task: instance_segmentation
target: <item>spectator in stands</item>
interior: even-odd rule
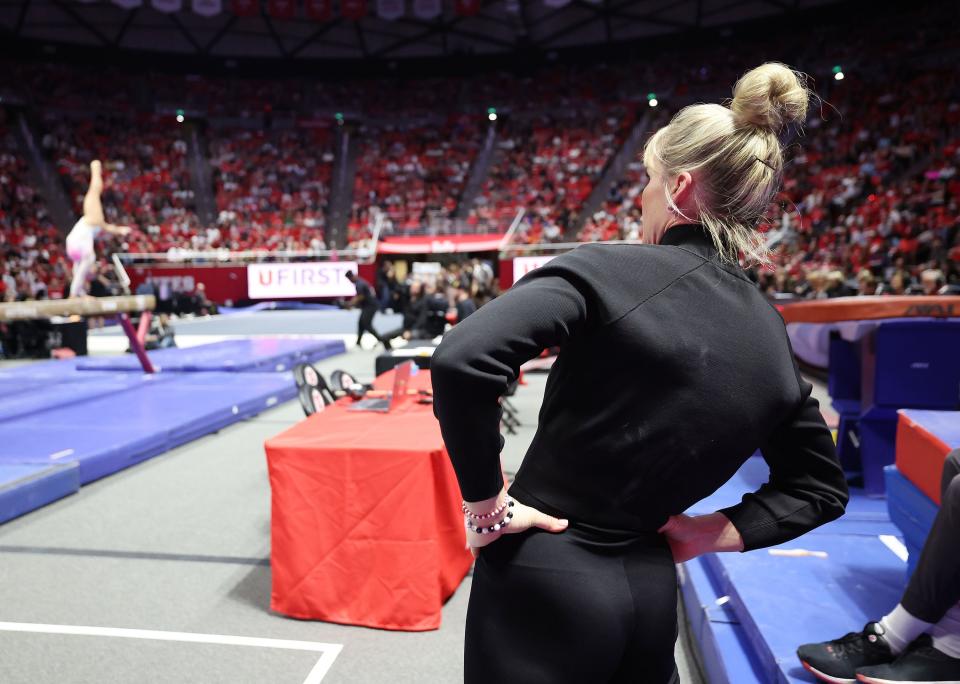
[[[943,272],[938,269],[927,269],[922,272],[921,276],[922,294],[930,296],[932,295],[945,294],[942,291],[945,285],[945,280]]]
[[[210,315],[215,315],[217,312],[217,305],[208,298],[206,291],[205,284],[197,281],[193,295],[194,312],[199,315],[205,316]]]
[[[858,295],[863,296],[871,296],[877,294],[877,284],[875,276],[867,269],[863,269],[857,274]]]
[[[151,319],[150,328],[145,341],[145,349],[150,350],[176,347],[175,336],[175,332],[167,314],[161,313]]]
[[[440,291],[435,283],[427,281],[424,286],[424,317],[423,330],[429,340],[443,335],[445,331],[447,322],[446,316],[449,308],[448,298]]]
[[[359,306],[360,310],[358,328],[357,347],[362,346],[362,339],[365,332],[372,334],[387,350],[391,349],[390,339],[382,338],[372,326],[373,319],[378,311],[379,307],[374,288],[364,279],[349,271],[346,275],[347,280],[351,282],[356,288],[356,295],[344,305],[347,309]]]
[[[457,290],[455,295],[456,301],[456,319],[459,324],[478,309],[468,290],[465,286],[461,285]]]
[[[394,266],[390,261],[384,260],[377,271],[376,282],[376,289],[378,296],[378,302],[380,310],[384,311],[389,308],[393,298],[394,290],[396,286],[396,279]]]
[[[922,551],[919,562],[898,605],[879,621],[867,623],[862,632],[852,632],[836,640],[800,646],[797,653],[803,666],[823,681],[834,683],[896,684],[937,684],[960,681],[960,554],[957,549],[960,538],[960,448],[948,455],[942,471],[941,505]]]
[[[907,289],[909,285],[909,277],[904,271],[897,271],[890,277],[888,286],[885,287],[882,293],[888,295],[903,295],[907,294]]]
[[[159,294],[159,290],[151,275],[147,275],[145,279],[135,290],[135,294],[140,295],[152,295],[157,298]]]
[[[402,323],[401,327],[382,336],[386,339],[391,340],[398,337],[408,340],[421,337],[419,333],[424,315],[424,301],[422,295],[422,284],[418,281],[413,281],[406,285],[398,285],[395,291],[395,309],[400,311],[402,315]]]

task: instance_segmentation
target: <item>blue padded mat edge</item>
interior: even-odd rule
[[[765,680],[758,661],[751,651],[745,632],[728,603],[717,605],[717,601],[723,596],[711,576],[705,560],[701,557],[678,566],[680,585],[691,635],[698,645],[701,663],[708,681],[712,684],[764,684]]]
[[[939,509],[936,503],[929,498],[893,466],[887,466],[884,471],[887,488],[887,502],[891,519],[901,533],[910,555],[909,556],[907,572],[911,575],[915,568],[922,548]]]
[[[0,524],[74,493],[78,491],[80,485],[78,463],[61,464],[30,464],[16,463],[0,464]]]
[[[915,409],[902,409],[898,412],[905,415],[928,432],[941,440],[951,449],[960,448],[960,411],[942,411]]]
[[[740,622],[767,681],[785,683],[816,681],[800,665],[794,652],[800,644],[836,638],[886,614],[899,600],[906,582],[906,565],[876,537],[824,534],[787,543],[780,548],[803,548],[826,551],[828,558],[804,557],[797,558],[773,556],[766,550],[742,554],[711,554],[706,557],[707,564],[721,591],[730,597],[730,605]],[[789,592],[775,590],[785,586],[791,587]]]

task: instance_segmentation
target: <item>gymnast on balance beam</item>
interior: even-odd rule
[[[76,223],[66,238],[67,253],[72,263],[72,278],[69,297],[79,297],[87,294],[87,279],[92,271],[96,256],[94,242],[101,229],[115,235],[126,236],[133,230],[128,226],[114,225],[106,221],[101,200],[103,188],[102,165],[98,159],[90,163],[91,175],[90,184],[83,201],[83,215]]]

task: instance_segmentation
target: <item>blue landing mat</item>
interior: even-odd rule
[[[828,558],[803,557],[797,558],[772,556],[765,550],[742,554],[710,554],[705,558],[711,574],[722,592],[730,597],[730,604],[739,621],[761,668],[762,681],[782,684],[815,681],[799,664],[794,651],[800,644],[830,639],[861,628],[868,621],[878,619],[896,605],[906,584],[905,564],[876,537],[848,535],[820,534],[783,545],[779,548],[804,548],[828,552]]]
[[[298,363],[306,361],[316,361],[344,352],[346,347],[342,340],[285,339],[281,338],[256,338],[252,339],[230,340],[187,348],[177,348],[152,351],[147,353],[157,370],[193,372],[207,371],[256,372],[289,370]],[[140,371],[140,364],[134,355],[112,357],[84,358],[77,365],[78,370]]]
[[[173,374],[168,380],[109,395],[0,423],[0,463],[49,463],[79,462],[81,484],[88,483],[260,412],[295,395],[292,373],[219,373]]]
[[[0,524],[73,493],[79,490],[79,469],[76,463],[52,465],[46,464],[24,464],[20,463],[4,464],[0,463]]]
[[[678,566],[679,581],[692,638],[698,643],[700,659],[707,679],[711,684],[765,684],[759,663],[751,651],[744,629],[716,584],[712,579],[702,557]]]

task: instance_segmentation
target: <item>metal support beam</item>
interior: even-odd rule
[[[281,57],[288,59],[289,55],[270,17],[265,11],[261,11],[263,20],[274,42]]]
[[[319,28],[313,33],[296,46],[289,52],[289,56],[295,57],[308,47],[318,40],[329,31],[338,26],[343,19],[337,18]]]
[[[14,34],[19,35],[23,26],[32,0],[23,0],[14,29]]]
[[[114,39],[113,44],[116,47],[120,47],[122,41],[130,26],[135,19],[139,12],[139,8],[136,8],[128,12],[118,32]]]
[[[111,42],[109,38],[102,33],[99,29],[90,22],[68,2],[61,0],[52,0],[55,7],[67,14],[78,24],[95,37],[105,46],[110,46]]]
[[[609,0],[603,0],[603,19],[605,35],[605,38],[608,43],[612,41],[612,32],[610,18]]]
[[[205,46],[203,50],[204,54],[210,54],[212,50],[229,31],[233,27],[237,20],[237,15],[232,15],[220,28],[217,32]]]
[[[175,13],[172,13],[166,16],[168,16],[172,22],[191,45],[198,54],[203,53],[203,47],[193,36]]]
[[[354,23],[355,35],[363,57],[368,57],[370,56],[363,30],[361,26],[361,22],[358,21]]]

